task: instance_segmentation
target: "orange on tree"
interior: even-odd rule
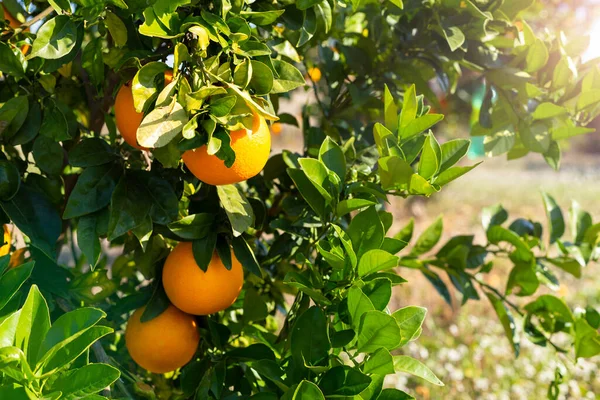
[[[317,82],[319,82],[322,76],[322,74],[319,68],[317,67],[313,67],[308,69],[308,75],[312,81]]]
[[[12,15],[3,4],[2,6],[4,13],[4,18],[9,21],[9,26],[14,29],[18,28],[21,24],[21,22],[14,17]]]
[[[181,242],[173,250],[166,259],[162,274],[163,286],[168,297],[173,304],[184,312],[197,315],[207,315],[221,311],[232,305],[238,297],[243,285],[243,270],[241,264],[232,252],[232,268],[228,271],[215,251],[206,271],[202,271],[194,259],[191,242]]]
[[[170,304],[167,309],[155,318],[145,322],[140,321],[145,307],[140,308],[133,313],[127,324],[125,335],[125,343],[129,353],[135,362],[148,371],[156,373],[165,373],[176,370],[189,362],[195,354],[200,338],[194,317],[182,311]]]
[[[279,135],[282,131],[282,124],[278,122],[276,122],[271,125],[271,132],[276,135]]]
[[[2,243],[0,243],[0,256],[3,256],[8,254],[10,250],[11,242],[11,236],[7,225],[3,225],[3,236]]]
[[[132,87],[131,89],[132,82],[131,81],[122,85],[117,94],[114,105],[116,125],[125,142],[131,146],[140,150],[147,150],[138,144],[136,135],[138,127],[139,127],[144,117],[144,113],[138,113],[135,109],[133,98]],[[166,71],[164,75],[165,85],[170,83],[173,79],[172,71]]]
[[[185,164],[194,175],[202,181],[211,185],[225,185],[240,182],[253,177],[262,171],[269,157],[271,146],[271,138],[269,128],[264,118],[254,113],[253,126],[251,130],[242,129],[230,132],[231,140],[230,145],[235,154],[235,161],[232,166],[228,168],[223,160],[219,159],[216,155],[209,155],[206,145],[193,150],[186,151],[182,157]]]

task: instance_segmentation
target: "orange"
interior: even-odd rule
[[[276,135],[279,135],[282,131],[282,124],[278,122],[271,124],[271,132]]]
[[[227,270],[216,252],[214,252],[206,272],[202,271],[195,261],[193,254],[191,242],[181,242],[173,250],[166,259],[162,276],[164,289],[171,302],[182,311],[192,314],[201,315],[206,315],[222,311],[233,304],[241,291],[244,276],[242,266],[232,252],[232,270]]]
[[[148,371],[156,373],[166,373],[177,369],[188,363],[194,355],[198,346],[200,338],[194,317],[181,311],[171,304],[165,311],[150,321],[144,322],[140,320],[145,307],[140,308],[133,313],[128,322],[125,334],[125,343],[130,355],[137,364]]]
[[[144,113],[139,113],[135,110],[131,85],[131,82],[127,82],[121,86],[117,94],[114,105],[116,124],[118,129],[126,143],[135,148],[142,150],[148,150],[138,145],[136,135],[138,127],[139,127],[144,117]],[[166,71],[164,75],[165,79],[165,85],[170,83],[173,79],[172,71]]]
[[[9,21],[9,26],[14,29],[20,27],[21,23],[15,18],[14,18],[6,8],[4,5],[2,5],[4,13],[4,18]]]
[[[10,249],[11,243],[11,236],[7,225],[3,225],[3,232],[4,232],[3,236],[2,243],[0,243],[0,256],[3,256],[8,254]]]
[[[271,138],[269,128],[263,117],[255,114],[251,131],[243,129],[230,132],[231,140],[231,147],[235,153],[235,161],[229,169],[223,161],[216,156],[208,154],[206,145],[196,149],[187,151],[182,156],[184,163],[197,178],[210,185],[225,185],[240,182],[253,177],[261,172],[268,160],[271,146]]]
[[[319,68],[315,67],[311,67],[313,68],[308,69],[308,74],[311,80],[315,82],[319,82],[322,76],[322,74]]]

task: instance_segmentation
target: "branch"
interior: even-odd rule
[[[31,19],[25,22],[19,27],[15,30],[15,34],[17,34],[27,29],[34,24],[40,20],[50,15],[55,11],[51,5],[44,10],[40,13],[35,16]]]

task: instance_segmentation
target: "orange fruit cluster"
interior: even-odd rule
[[[125,338],[127,348],[134,361],[147,370],[156,373],[163,373],[175,370],[186,364],[193,358],[200,339],[195,322],[194,315],[208,315],[224,310],[234,303],[242,289],[244,277],[242,266],[233,253],[231,270],[227,269],[215,251],[205,273],[195,262],[191,242],[181,242],[173,250],[166,259],[162,274],[163,286],[168,297],[172,304],[162,313],[150,321],[142,322],[141,318],[144,308],[136,310],[128,321]]]
[[[258,114],[254,114],[253,126],[251,130],[242,129],[230,132],[231,141],[230,145],[235,153],[235,161],[230,167],[226,166],[224,161],[213,155],[208,154],[208,150],[206,145],[193,150],[186,151],[182,157],[184,163],[197,178],[210,185],[224,185],[236,183],[249,179],[260,173],[266,164],[270,153],[271,145],[270,130],[264,118]],[[130,82],[123,85],[118,92],[115,102],[115,111],[116,125],[124,140],[131,146],[141,150],[147,150],[138,144],[136,136],[137,130],[145,116],[135,110]],[[170,83],[174,78],[170,71],[165,74],[165,84]]]

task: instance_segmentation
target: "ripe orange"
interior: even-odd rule
[[[206,145],[196,149],[187,151],[183,154],[182,158],[185,164],[196,177],[202,181],[211,185],[225,185],[240,182],[253,177],[261,172],[268,159],[271,146],[271,138],[269,128],[263,117],[255,114],[251,131],[243,129],[230,132],[231,140],[231,147],[235,153],[235,161],[229,169],[224,162],[215,155],[208,154]]]
[[[0,244],[0,256],[3,256],[8,254],[10,249],[11,243],[11,236],[7,225],[3,225],[3,238],[1,243]]]
[[[140,308],[134,312],[128,321],[125,336],[125,343],[130,355],[136,363],[148,371],[156,373],[166,373],[177,369],[188,363],[195,354],[200,338],[194,317],[181,311],[171,304],[164,312],[150,321],[142,323],[140,319],[145,307]]]
[[[134,106],[131,82],[127,82],[121,86],[117,94],[114,105],[116,125],[126,143],[140,150],[148,150],[138,145],[136,134],[138,128],[143,120],[144,114],[136,111]],[[170,83],[173,79],[172,71],[166,71],[164,75],[165,85]]]
[[[14,29],[20,27],[21,23],[14,17],[9,12],[4,5],[2,5],[4,13],[4,18],[9,21],[9,26]]]
[[[201,315],[207,315],[221,311],[232,305],[237,298],[242,288],[244,276],[242,266],[232,252],[232,269],[228,271],[215,251],[206,272],[202,271],[195,261],[192,250],[192,244],[188,242],[181,242],[173,250],[166,259],[162,276],[164,289],[171,302],[182,311],[192,314]]]
[[[319,82],[322,76],[322,74],[319,68],[315,67],[313,67],[307,70],[308,74],[312,81],[317,82]]]

